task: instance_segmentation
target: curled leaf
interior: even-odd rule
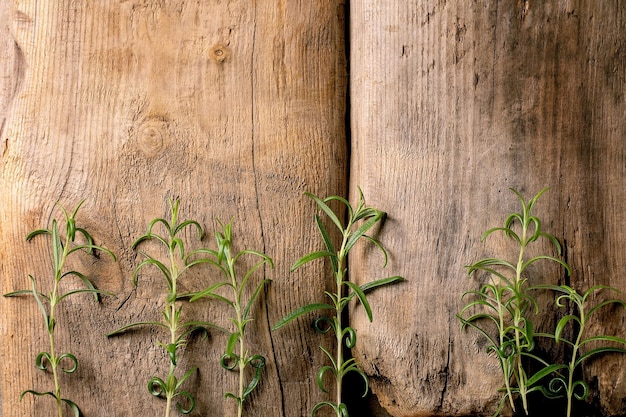
[[[68,368],[63,367],[61,368],[63,372],[68,373],[73,373],[77,370],[78,366],[78,361],[76,357],[73,354],[69,353],[64,353],[59,356],[57,362],[60,363],[65,359],[69,359],[69,360],[72,364],[72,366]]]
[[[194,397],[189,392],[185,391],[180,391],[177,395],[177,396],[181,396],[185,398],[186,399],[188,403],[187,407],[182,406],[180,402],[178,400],[176,403],[176,407],[179,413],[184,414],[189,414],[195,409],[195,405],[196,405]]]
[[[224,353],[226,354],[223,354],[220,360],[220,364],[224,369],[229,370],[231,371],[235,369],[239,362],[239,356],[233,353],[227,354],[229,353]]]
[[[51,363],[51,358],[49,353],[47,352],[42,352],[37,355],[37,356],[35,360],[35,365],[37,369],[45,371],[47,370],[47,364]]]
[[[148,382],[148,390],[151,395],[155,396],[160,397],[164,396],[167,392],[167,387],[165,383],[161,378],[157,377],[152,377]]]

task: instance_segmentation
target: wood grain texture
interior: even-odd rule
[[[315,208],[302,193],[345,194],[347,171],[345,111],[347,81],[344,42],[344,5],[339,1],[166,1],[145,0],[78,2],[66,0],[44,2],[30,1],[0,2],[0,51],[2,58],[0,85],[1,222],[0,251],[2,293],[26,287],[29,273],[45,282],[50,266],[45,238],[25,243],[27,232],[47,225],[57,216],[56,201],[71,209],[83,198],[87,200],[77,219],[100,243],[115,251],[119,261],[81,259],[77,266],[95,279],[98,287],[116,293],[97,306],[87,297],[68,298],[57,327],[60,349],[73,352],[80,359],[80,371],[63,379],[66,395],[80,405],[86,416],[160,415],[164,404],[150,396],[145,388],[149,377],[166,373],[167,360],[155,342],[164,336],[156,330],[139,330],[107,341],[106,333],[134,321],[159,319],[163,303],[161,279],[145,270],[136,289],[131,283],[132,271],[141,258],[129,247],[153,218],[168,216],[167,197],[180,197],[182,219],[198,219],[209,233],[202,245],[216,248],[212,239],[216,216],[225,221],[234,218],[235,245],[264,251],[275,260],[276,268],[259,274],[273,280],[254,313],[257,318],[249,327],[251,348],[269,358],[262,383],[252,400],[254,415],[302,417],[324,396],[316,387],[314,372],[324,360],[318,338],[305,318],[273,334],[269,327],[296,307],[322,298],[326,284],[320,264],[292,274],[288,269],[298,257],[319,247],[312,218]],[[2,416],[48,416],[52,399],[17,398],[23,389],[50,389],[51,378],[33,367],[34,356],[46,347],[41,316],[33,300],[2,299],[1,303]],[[224,391],[234,388],[235,378],[218,365],[227,338],[215,332],[208,340],[191,339],[180,368],[199,367],[187,388],[199,398],[194,416],[235,416],[233,402],[223,400]],[[188,316],[229,326],[230,311],[213,301],[184,306]],[[202,288],[217,277],[208,269],[201,269],[180,281],[186,289]]]
[[[626,73],[625,7],[622,3],[573,1],[549,2],[521,1],[467,2],[424,1],[371,2],[358,0],[350,2],[352,151],[350,186],[353,198],[360,184],[370,204],[390,213],[380,236],[392,255],[389,267],[383,272],[374,251],[351,257],[352,278],[360,283],[385,275],[402,274],[408,282],[373,293],[370,299],[374,312],[374,324],[368,324],[362,308],[354,307],[351,318],[359,333],[356,356],[370,376],[373,390],[392,416],[493,414],[499,384],[497,360],[487,355],[481,338],[470,332],[461,332],[455,316],[461,307],[460,295],[478,284],[465,276],[463,266],[483,256],[504,255],[510,249],[497,239],[481,244],[478,239],[487,228],[500,225],[508,213],[519,208],[516,197],[506,189],[513,186],[529,198],[547,185],[552,189],[539,200],[536,214],[543,218],[545,230],[556,234],[565,244],[565,257],[573,268],[570,284],[582,290],[596,284],[608,284],[626,290],[622,271],[626,265],[626,229],[623,210],[626,151],[625,89]],[[604,416],[623,415],[626,385],[622,373],[624,357],[610,356],[590,363],[584,373],[594,389],[591,400]],[[590,330],[625,336],[623,312],[607,312]],[[567,283],[560,270],[540,269],[543,281]],[[550,314],[541,324],[548,326],[554,318]]]

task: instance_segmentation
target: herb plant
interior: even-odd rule
[[[315,303],[306,305],[294,311],[275,324],[273,330],[278,329],[300,316],[315,311],[330,311],[333,315],[320,317],[314,321],[314,329],[323,335],[333,330],[336,342],[334,355],[329,348],[320,347],[330,361],[330,365],[323,366],[319,371],[317,377],[318,387],[324,392],[328,393],[323,382],[324,375],[329,372],[335,377],[335,401],[321,401],[312,408],[311,416],[315,416],[317,411],[325,407],[331,407],[338,417],[348,417],[348,409],[342,398],[343,379],[350,371],[360,375],[365,383],[364,397],[368,390],[368,377],[359,367],[354,358],[345,359],[344,347],[350,349],[355,346],[357,338],[355,329],[344,323],[345,309],[351,300],[356,297],[365,309],[368,319],[372,322],[372,311],[366,296],[366,292],[375,288],[403,280],[399,275],[377,280],[360,286],[348,280],[347,257],[350,251],[360,239],[364,239],[374,244],[383,253],[385,267],[387,262],[387,252],[378,240],[366,234],[375,225],[382,222],[385,217],[384,212],[366,206],[363,195],[359,188],[359,200],[355,209],[346,199],[339,196],[332,196],[322,199],[310,193],[306,193],[337,228],[341,234],[342,238],[338,246],[332,240],[319,215],[315,214],[315,220],[325,246],[325,250],[313,252],[301,258],[292,266],[291,272],[308,263],[321,258],[328,258],[332,264],[335,286],[335,292],[325,291],[331,303]],[[339,219],[339,215],[328,204],[332,202],[338,202],[347,209],[348,217],[346,225]]]
[[[193,367],[185,372],[180,378],[176,376],[177,365],[181,354],[180,350],[186,346],[188,335],[197,330],[206,330],[206,327],[213,327],[212,323],[197,321],[182,322],[182,307],[179,302],[181,298],[186,298],[185,294],[179,294],[178,284],[183,274],[196,265],[208,261],[196,256],[203,251],[199,249],[186,253],[183,239],[179,236],[188,226],[198,232],[198,241],[203,239],[203,229],[196,220],[186,220],[179,223],[179,200],[169,200],[171,218],[169,222],[163,218],[156,218],[150,222],[146,233],[140,237],[132,244],[134,250],[143,242],[155,240],[165,247],[167,254],[167,261],[163,262],[149,254],[143,253],[145,259],[135,268],[133,276],[133,284],[137,287],[139,271],[148,266],[156,267],[165,280],[167,287],[166,305],[162,313],[163,321],[136,322],[125,326],[107,335],[112,336],[120,334],[135,326],[155,326],[165,329],[169,334],[169,341],[157,343],[168,353],[170,363],[168,375],[164,379],[156,376],[152,377],[148,383],[148,390],[153,396],[166,398],[165,417],[170,416],[173,401],[178,397],[183,397],[188,404],[184,406],[179,402],[175,402],[178,413],[189,414],[195,407],[195,399],[191,393],[182,389],[183,384],[198,368]],[[154,229],[159,224],[166,233],[162,235],[155,233]]]
[[[613,305],[625,308],[626,304],[622,301],[615,299],[606,300],[592,307],[587,306],[589,299],[591,295],[604,290],[617,291],[614,287],[602,286],[593,286],[582,295],[567,285],[556,286],[552,285],[539,285],[535,288],[554,290],[557,294],[555,304],[561,308],[567,308],[572,304],[575,312],[563,316],[559,321],[553,334],[537,333],[537,336],[547,337],[557,342],[565,342],[570,348],[569,362],[556,367],[551,366],[549,370],[553,371],[548,388],[544,393],[549,397],[562,397],[564,392],[567,402],[566,416],[570,417],[572,412],[572,399],[585,400],[589,393],[589,386],[583,379],[575,379],[575,374],[582,362],[595,355],[613,352],[626,353],[625,349],[615,345],[626,346],[626,340],[614,336],[598,335],[584,338],[587,324],[592,314],[602,308]],[[572,323],[574,339],[570,340],[564,337],[564,329]],[[597,342],[609,342],[608,346],[597,346]],[[591,344],[595,347],[588,348],[587,344]]]
[[[462,297],[472,297],[458,315],[463,327],[469,326],[479,331],[489,342],[488,349],[498,357],[504,382],[503,396],[496,414],[500,412],[508,397],[511,408],[515,411],[514,397],[521,398],[524,410],[528,414],[527,395],[532,392],[540,392],[548,398],[566,398],[567,404],[566,417],[572,416],[572,399],[585,400],[588,395],[590,386],[582,379],[577,379],[577,373],[581,364],[592,356],[611,352],[626,353],[626,340],[615,336],[599,335],[586,337],[585,334],[590,317],[598,310],[612,305],[622,307],[626,304],[618,299],[610,299],[593,306],[588,305],[590,296],[602,291],[618,291],[610,286],[595,286],[581,294],[568,285],[555,285],[543,283],[530,284],[524,274],[531,265],[540,260],[554,262],[564,267],[568,275],[572,272],[564,261],[550,255],[538,255],[527,260],[524,253],[528,246],[541,237],[547,239],[560,255],[561,247],[555,236],[541,231],[541,221],[531,212],[538,199],[547,189],[543,189],[527,203],[517,191],[512,190],[521,202],[522,211],[508,216],[503,226],[490,229],[482,235],[481,241],[494,232],[499,231],[519,245],[519,255],[516,263],[498,258],[485,258],[467,267],[468,273],[484,272],[490,279],[478,289],[465,292]],[[538,303],[534,294],[543,290],[556,292],[555,306],[569,310],[558,322],[553,333],[535,332],[531,314],[539,312]],[[566,363],[555,363],[534,353],[535,341],[539,337],[547,338],[557,343],[564,342],[567,346]],[[534,374],[529,373],[530,361],[536,370]],[[565,336],[567,328],[573,336],[571,340]]]
[[[273,268],[273,262],[266,254],[253,250],[243,250],[233,255],[232,244],[232,221],[225,225],[218,221],[222,231],[216,232],[217,250],[203,249],[203,253],[209,255],[210,263],[219,269],[223,276],[224,280],[214,284],[202,291],[197,292],[191,297],[190,302],[207,297],[214,298],[224,302],[233,310],[234,316],[231,320],[234,325],[234,331],[230,332],[225,352],[220,361],[221,366],[226,370],[238,372],[238,388],[236,393],[227,392],[225,397],[234,399],[237,404],[237,416],[242,417],[244,403],[260,382],[263,368],[267,360],[262,355],[250,353],[246,344],[245,334],[247,324],[252,321],[251,310],[254,303],[264,288],[272,280],[263,278],[246,301],[244,291],[249,286],[251,277],[260,267],[267,265]],[[259,259],[240,279],[236,266],[243,256],[252,256]],[[246,370],[250,366],[254,372],[252,379],[246,384]],[[223,287],[229,294],[224,296]]]
[[[49,339],[49,351],[39,353],[34,363],[39,370],[52,372],[54,383],[54,390],[42,392],[30,389],[22,392],[20,399],[27,394],[32,394],[38,396],[50,396],[55,399],[58,417],[62,417],[64,403],[71,409],[75,417],[80,417],[82,414],[77,404],[63,396],[59,378],[61,372],[69,374],[74,373],[78,367],[78,359],[71,353],[58,353],[58,346],[55,339],[55,331],[57,327],[57,308],[65,298],[76,294],[87,293],[92,294],[97,303],[100,299],[100,295],[109,293],[96,289],[90,278],[78,271],[66,269],[66,262],[71,255],[81,251],[93,255],[98,251],[106,253],[115,259],[114,254],[109,250],[101,246],[95,245],[92,237],[86,229],[77,226],[75,218],[78,211],[84,202],[83,199],[70,215],[64,208],[60,206],[65,218],[65,237],[61,236],[57,220],[53,219],[51,229],[39,229],[29,233],[26,239],[28,241],[39,235],[46,235],[51,239],[52,274],[52,289],[46,293],[40,292],[37,288],[36,279],[30,274],[31,289],[6,293],[4,297],[12,297],[24,295],[32,295],[42,313]],[[78,278],[83,284],[85,288],[71,290],[67,292],[62,292],[61,281],[70,277]]]
[[[542,238],[549,241],[560,256],[561,246],[555,236],[542,231],[540,219],[533,215],[532,211],[538,199],[548,188],[544,188],[527,203],[518,191],[511,189],[517,196],[521,204],[521,211],[509,215],[502,226],[489,229],[481,236],[481,242],[495,232],[502,232],[506,238],[513,240],[519,248],[517,259],[511,260],[496,258],[486,258],[466,267],[468,275],[483,271],[490,279],[478,289],[465,292],[462,298],[471,297],[470,301],[463,307],[458,316],[463,327],[469,326],[479,331],[489,342],[489,349],[498,357],[504,384],[504,394],[497,415],[508,397],[511,408],[515,410],[514,397],[520,397],[524,410],[528,415],[527,395],[531,392],[541,390],[540,380],[558,368],[558,365],[551,365],[532,353],[535,343],[534,327],[530,313],[538,314],[538,303],[531,291],[532,287],[525,275],[530,266],[539,261],[546,261],[556,263],[564,267],[569,275],[570,269],[566,263],[557,257],[543,254],[528,258],[527,253],[528,246]],[[524,362],[531,359],[539,361],[543,370],[528,376]],[[491,330],[495,327],[495,333]]]

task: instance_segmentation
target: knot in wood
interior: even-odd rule
[[[218,43],[211,48],[209,52],[210,58],[219,63],[224,62],[230,55],[230,49],[225,44]]]
[[[162,150],[164,141],[164,127],[163,122],[153,121],[148,121],[143,123],[139,131],[138,140],[138,144],[139,148],[146,156],[151,157],[156,155]]]

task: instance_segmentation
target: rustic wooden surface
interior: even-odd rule
[[[626,86],[626,5],[616,2],[563,1],[559,2],[514,1],[474,2],[408,1],[380,2],[350,1],[352,153],[350,187],[354,198],[357,184],[362,187],[370,204],[390,213],[380,237],[393,255],[386,272],[374,252],[351,260],[353,278],[360,282],[392,274],[403,274],[408,282],[371,295],[375,324],[369,324],[359,306],[353,312],[353,322],[360,332],[356,355],[372,378],[372,389],[393,416],[491,414],[500,384],[496,360],[486,355],[480,338],[472,332],[460,332],[457,318],[461,294],[477,284],[465,276],[463,266],[483,256],[504,254],[497,239],[481,245],[478,238],[489,227],[498,226],[519,204],[508,188],[515,187],[529,198],[547,185],[552,189],[539,200],[536,213],[544,220],[544,227],[564,241],[566,258],[573,268],[571,284],[582,290],[596,284],[608,284],[626,290],[623,271],[626,266],[625,188]],[[609,357],[593,362],[584,374],[596,389],[592,399],[606,417],[625,413],[626,385],[622,373],[624,357]],[[613,313],[609,324],[592,328],[625,337],[624,315]],[[545,271],[547,281],[565,283],[561,271]]]
[[[136,289],[131,284],[132,269],[142,259],[129,247],[152,219],[168,215],[167,197],[181,198],[181,218],[199,220],[209,233],[202,245],[213,247],[214,218],[234,219],[235,245],[264,251],[275,260],[276,268],[263,270],[259,276],[274,279],[255,312],[257,319],[249,326],[251,349],[268,357],[263,381],[252,401],[255,408],[251,415],[300,417],[307,414],[314,403],[326,397],[316,388],[314,374],[324,361],[319,336],[310,330],[308,317],[271,334],[268,328],[297,306],[324,298],[323,265],[313,265],[294,274],[288,270],[298,257],[319,247],[313,217],[315,207],[302,193],[345,194],[347,173],[345,124],[347,79],[344,40],[344,6],[341,1],[225,2],[144,1],[94,2],[0,1],[0,71],[1,234],[0,239],[1,293],[26,288],[30,273],[45,283],[50,269],[48,249],[44,238],[24,243],[27,232],[47,225],[57,215],[56,201],[71,209],[83,198],[87,199],[76,220],[101,243],[115,252],[119,261],[82,259],[76,266],[94,278],[99,288],[116,293],[95,306],[88,296],[68,298],[56,329],[60,348],[75,353],[82,365],[77,373],[62,380],[68,397],[78,403],[86,416],[160,415],[165,404],[151,397],[145,388],[149,377],[166,373],[167,360],[154,342],[165,335],[156,330],[139,330],[107,341],[106,333],[133,321],[159,319],[163,301],[161,279],[145,270]],[[50,398],[17,400],[22,389],[50,390],[51,378],[33,367],[36,354],[47,348],[44,328],[34,300],[27,299],[1,299],[2,416],[48,416],[53,403]],[[236,379],[217,365],[226,343],[225,336],[213,333],[208,341],[192,339],[180,367],[200,366],[187,388],[199,399],[194,416],[235,416],[234,403],[222,397]],[[229,326],[230,310],[211,301],[185,306],[188,315]],[[215,278],[206,268],[181,280],[186,289],[203,288]]]
[[[298,257],[321,246],[312,219],[315,206],[301,193],[342,194],[361,185],[369,204],[390,213],[379,236],[392,255],[385,271],[376,252],[365,251],[350,259],[353,280],[360,282],[394,274],[405,275],[407,282],[371,293],[374,323],[367,322],[359,305],[351,313],[360,338],[355,354],[370,375],[375,396],[354,404],[360,417],[491,414],[500,382],[495,361],[485,353],[479,336],[458,331],[459,295],[476,284],[464,275],[463,264],[505,250],[498,239],[481,245],[479,236],[518,207],[510,186],[529,196],[550,185],[537,207],[546,228],[565,241],[566,259],[575,268],[570,283],[581,288],[607,283],[626,291],[620,271],[626,266],[624,197],[626,44],[625,6],[615,2],[564,2],[502,1],[479,3],[426,1],[350,2],[351,152],[346,149],[345,105],[347,84],[343,2],[169,2],[131,0],[116,2],[45,2],[0,0],[0,205],[0,292],[26,288],[30,273],[45,281],[50,269],[48,248],[43,239],[24,243],[27,232],[50,224],[57,200],[70,209],[83,198],[88,199],[77,220],[118,255],[118,261],[82,259],[74,265],[94,277],[99,287],[118,294],[95,306],[87,296],[69,299],[58,326],[59,344],[82,361],[79,372],[64,379],[66,393],[90,416],[160,415],[163,405],[145,391],[148,378],[165,373],[166,360],[154,343],[161,333],[143,329],[108,341],[103,334],[132,321],[160,318],[162,286],[155,275],[143,274],[136,290],[129,279],[140,257],[128,247],[154,217],[167,215],[167,197],[181,197],[181,217],[198,219],[209,231],[203,245],[213,247],[214,218],[234,219],[237,244],[265,251],[277,264],[261,274],[274,280],[261,301],[252,330],[254,347],[269,358],[263,382],[253,399],[254,415],[302,417],[324,396],[316,387],[314,375],[324,361],[307,317],[272,334],[268,328],[295,307],[323,298],[323,265],[314,263],[293,274],[288,269]],[[3,417],[48,415],[49,399],[18,398],[23,388],[49,389],[50,378],[34,368],[33,359],[46,345],[39,311],[32,300],[0,299],[1,411]],[[221,397],[235,379],[216,365],[226,338],[214,333],[209,340],[192,340],[181,367],[200,366],[189,386],[199,399],[196,416],[234,416],[232,404]],[[625,414],[626,383],[614,370],[624,368],[624,358],[610,357],[593,362],[586,372],[594,387],[593,402],[605,417]],[[228,310],[214,302],[185,305],[189,315],[228,324]],[[204,269],[182,280],[187,289],[205,286],[209,272]],[[599,330],[624,335],[622,314]],[[561,272],[542,270],[552,282],[565,282]]]

